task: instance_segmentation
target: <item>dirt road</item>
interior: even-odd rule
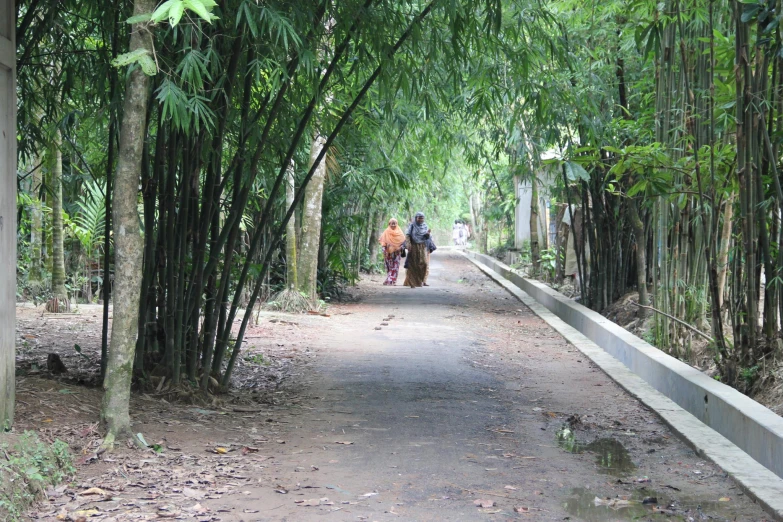
[[[328,317],[294,316],[287,325],[287,341],[268,336],[258,342],[285,344],[307,354],[309,363],[299,366],[281,393],[289,400],[254,411],[210,411],[138,401],[134,425],[151,440],[165,440],[166,453],[139,457],[137,452],[81,467],[82,487],[104,484],[122,490],[119,500],[78,506],[99,508],[103,520],[130,520],[172,515],[190,520],[271,521],[587,520],[764,520],[765,515],[723,472],[698,457],[637,401],[632,399],[554,331],[457,253],[440,250],[433,255],[430,288],[382,287],[380,276],[365,280],[359,289],[359,303],[333,306]],[[261,326],[280,327],[280,316],[262,315]],[[72,496],[53,503],[61,510],[74,506]],[[233,448],[226,454],[205,453],[205,449]]]

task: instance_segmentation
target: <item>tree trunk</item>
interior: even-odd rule
[[[51,151],[52,156],[51,161],[52,220],[52,266],[51,279],[53,297],[61,302],[59,307],[52,307],[51,311],[67,311],[67,304],[63,308],[62,304],[67,302],[67,291],[65,287],[65,271],[63,237],[64,233],[62,211],[63,213],[62,194],[62,154],[60,148],[61,138],[58,130]]]
[[[468,194],[471,216],[471,232],[477,248],[480,252],[485,253],[486,251],[486,236],[482,230],[481,217],[481,207],[480,196],[476,192]]]
[[[113,211],[115,254],[114,312],[104,387],[105,391],[101,415],[107,426],[107,433],[104,446],[112,445],[116,438],[130,433],[129,401],[134,352],[138,327],[139,296],[142,276],[143,244],[139,226],[138,203],[139,182],[142,165],[144,136],[146,132],[146,116],[148,99],[149,79],[139,67],[130,74],[124,99],[117,170],[115,178]],[[133,26],[129,51],[144,49],[153,53],[151,28],[137,24]],[[150,0],[135,0],[134,16],[151,12],[155,3]]]
[[[649,300],[647,288],[647,261],[646,248],[647,244],[643,221],[642,221],[637,207],[638,203],[634,201],[629,201],[628,207],[630,214],[630,218],[636,240],[637,287],[639,295],[639,304],[642,306],[649,306]],[[638,312],[640,319],[645,320],[647,313],[647,309],[643,308],[639,308]]]
[[[733,209],[735,196],[732,194],[725,203],[726,207],[724,211],[723,222],[720,239],[718,259],[717,265],[718,269],[718,295],[721,310],[724,302],[725,285],[728,268],[728,256],[730,247],[732,226]]]
[[[294,213],[286,226],[286,282],[289,289],[295,290],[298,288],[297,267],[297,234],[296,213]],[[286,210],[294,203],[295,195],[295,165],[292,159],[286,175]]]
[[[318,257],[320,244],[322,212],[322,202],[326,172],[326,162],[321,160],[305,190],[301,232],[301,246],[297,265],[299,289],[310,299],[314,301],[317,297],[317,279]],[[318,134],[313,141],[311,149],[311,166],[320,154],[326,141],[324,137]]]
[[[529,224],[530,230],[531,262],[532,260],[533,273],[537,276],[539,275],[540,261],[540,253],[538,227],[539,219],[539,203],[537,179],[534,171],[531,177],[531,210]]]
[[[28,277],[28,281],[41,281],[42,277],[42,264],[43,224],[42,203],[40,199],[40,195],[43,179],[43,167],[39,163],[39,158],[34,158],[35,169],[32,174],[32,184],[33,204],[30,210],[31,218],[31,265]]]
[[[369,256],[369,265],[368,269],[370,272],[374,272],[378,261],[378,253],[380,245],[379,239],[383,222],[383,215],[379,210],[371,219],[368,242]]]

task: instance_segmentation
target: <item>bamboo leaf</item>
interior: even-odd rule
[[[143,13],[145,14],[136,15],[131,17],[126,20],[126,23],[131,25],[150,21],[153,13]]]
[[[184,2],[179,2],[172,5],[168,12],[168,18],[169,24],[173,27],[177,25],[181,19],[184,12],[185,6]]]
[[[588,173],[582,166],[575,162],[567,161],[565,165],[567,177],[570,181],[574,181],[578,180],[589,181],[590,177]]]
[[[167,0],[156,9],[151,16],[151,21],[155,23],[159,23],[168,17],[168,14],[173,5],[182,3],[182,0]]]
[[[218,18],[210,12],[216,4],[213,0],[184,0],[184,6],[196,13],[203,20],[211,24],[213,19]]]
[[[761,9],[761,5],[757,3],[748,3],[744,4],[741,17],[741,21],[744,23],[748,23],[758,14]]]
[[[122,67],[138,63],[145,74],[149,76],[153,76],[157,74],[157,67],[150,53],[147,49],[136,49],[136,50],[126,53],[120,55],[111,62],[114,67]]]

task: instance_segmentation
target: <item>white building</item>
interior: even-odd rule
[[[538,197],[538,224],[537,229],[539,241],[539,247],[543,249],[553,242],[555,233],[553,221],[550,216],[551,200],[551,190],[555,184],[556,167],[544,166],[536,174]],[[530,219],[532,208],[532,180],[515,176],[514,181],[517,203],[515,213],[515,248],[521,251],[526,243],[530,241],[531,235]]]

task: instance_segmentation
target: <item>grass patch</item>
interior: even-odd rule
[[[67,479],[75,472],[68,446],[65,442],[58,440],[51,444],[45,443],[33,432],[28,431],[19,436],[7,434],[0,436],[0,520],[5,521],[21,520],[24,512],[31,504],[44,498],[47,487],[54,486]]]

